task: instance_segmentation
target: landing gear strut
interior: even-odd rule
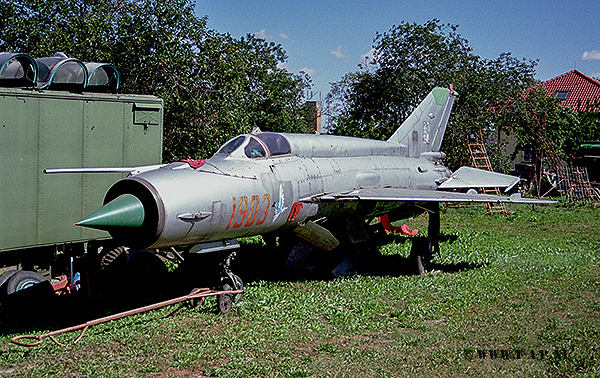
[[[222,290],[226,291],[237,290],[243,290],[244,285],[240,277],[233,273],[230,268],[231,261],[235,258],[236,252],[234,251],[229,254],[221,265],[221,282]],[[220,311],[225,313],[231,310],[232,306],[240,302],[242,298],[243,294],[235,294],[233,295],[225,293],[218,296],[218,308]]]
[[[191,247],[185,260],[190,262],[194,256],[201,260],[205,269],[210,266],[209,273],[204,279],[204,284],[214,288],[213,292],[218,296],[217,301],[217,307],[219,311],[224,312],[230,311],[233,305],[239,303],[242,297],[243,283],[241,279],[231,271],[230,266],[232,261],[236,255],[235,250],[241,247],[235,239],[227,239],[219,241],[201,243]],[[192,298],[190,303],[193,307],[202,303],[201,299]],[[225,254],[226,254],[225,260],[221,260]],[[214,269],[219,265],[219,271]],[[200,260],[195,260],[197,264]]]
[[[419,238],[413,239],[413,247],[411,252],[412,258],[416,265],[419,274],[424,275],[431,271],[431,261],[435,254],[440,252],[439,242],[440,236],[440,212],[438,203],[432,203],[427,208],[429,214],[428,235],[426,239]]]

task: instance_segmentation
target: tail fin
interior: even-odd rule
[[[439,151],[443,138],[450,113],[457,94],[452,90],[444,88],[436,87],[427,96],[421,103],[388,140],[404,144],[408,149],[408,157],[419,157],[422,153]]]

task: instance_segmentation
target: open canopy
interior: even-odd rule
[[[119,88],[120,80],[120,73],[114,65],[105,63],[86,62],[85,65],[88,75],[88,83],[85,91],[92,92],[117,93]]]
[[[34,86],[37,80],[38,68],[34,59],[28,55],[24,54],[16,53],[0,52],[0,85],[6,87],[29,87]]]
[[[120,85],[120,73],[114,65],[106,63],[84,62],[59,52],[50,57],[46,57],[35,59],[26,54],[5,52],[0,52],[0,87],[34,87],[38,89],[63,90],[77,92],[117,93]]]
[[[63,53],[58,52],[51,57],[40,58],[36,59],[39,69],[39,81],[36,88],[44,89],[67,90],[81,92],[86,88],[88,81],[88,74],[85,66],[82,62],[75,58],[69,58]]]
[[[216,156],[245,156],[251,159],[270,157],[276,157],[291,154],[291,149],[289,141],[281,134],[270,132],[259,132],[261,133],[242,135],[238,136],[229,141],[218,150]]]

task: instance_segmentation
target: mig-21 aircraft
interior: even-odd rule
[[[429,212],[428,243],[425,251],[419,255],[419,265],[427,261],[439,248],[439,204],[451,202],[480,202],[553,203],[545,200],[523,198],[519,195],[501,196],[478,194],[472,188],[511,188],[520,181],[516,177],[463,166],[453,173],[441,163],[445,155],[440,149],[451,109],[457,94],[451,89],[435,88],[387,141],[329,135],[299,134],[254,131],[231,139],[202,164],[176,162],[159,166],[130,169],[131,175],[115,183],[106,194],[103,207],[75,224],[107,231],[115,239],[133,248],[150,249],[182,246],[197,250],[227,248],[227,240],[256,235],[274,235],[291,233],[325,251],[335,249],[341,240],[365,240],[365,223],[378,216],[387,214],[391,220],[405,219],[425,211]],[[113,170],[66,169],[48,170],[48,173],[65,172],[109,172]]]

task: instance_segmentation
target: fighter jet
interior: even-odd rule
[[[149,249],[183,246],[187,247],[228,245],[227,240],[256,235],[274,235],[292,233],[322,250],[328,251],[338,247],[341,238],[364,241],[366,221],[385,214],[392,220],[405,219],[425,211],[429,212],[428,247],[420,258],[426,260],[439,250],[439,204],[449,202],[485,202],[552,203],[544,200],[522,198],[518,195],[498,196],[479,194],[471,188],[499,187],[508,190],[520,181],[517,177],[465,167],[452,172],[441,163],[445,155],[440,149],[456,93],[451,89],[435,88],[387,141],[329,135],[298,134],[255,131],[235,137],[222,146],[211,158],[196,164],[192,162],[176,162],[156,167],[132,168],[129,176],[115,183],[106,194],[103,207],[76,223],[75,225],[108,231],[113,238],[131,247]],[[73,170],[51,170],[52,173]]]

